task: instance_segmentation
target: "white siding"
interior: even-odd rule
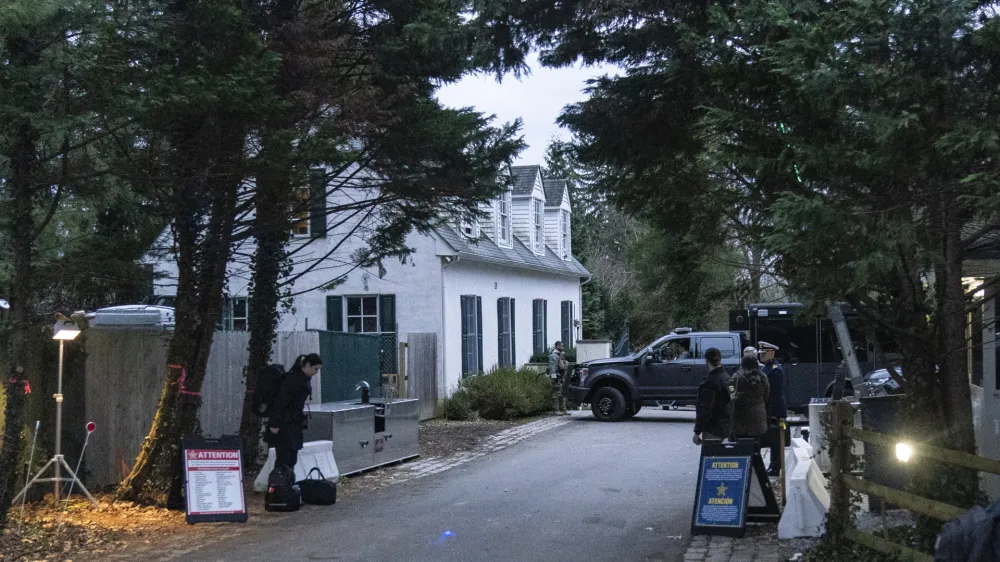
[[[574,301],[577,319],[580,315],[580,279],[573,277],[560,276],[475,262],[464,259],[446,268],[444,272],[444,385],[442,395],[450,394],[456,387],[461,377],[462,364],[461,351],[461,295],[476,295],[482,298],[483,318],[483,364],[486,371],[495,366],[498,360],[498,335],[497,300],[502,297],[515,298],[515,361],[518,366],[526,363],[533,353],[532,300],[547,299],[547,319],[546,342],[549,347],[560,338],[560,302],[566,300]]]
[[[496,242],[496,220],[495,216],[496,210],[496,202],[495,200],[480,206],[483,213],[480,218],[480,224],[481,234]]]
[[[531,248],[533,238],[531,230],[530,197],[521,196],[513,199],[512,219],[513,223],[513,234],[522,241],[527,247]]]
[[[562,238],[560,228],[560,212],[565,211],[569,216],[572,222],[571,208],[567,190],[564,190],[562,200],[558,206],[552,205],[548,202],[545,208],[545,238],[546,244],[555,254],[561,258],[564,254],[572,256],[572,242],[570,236],[568,248],[562,249]]]

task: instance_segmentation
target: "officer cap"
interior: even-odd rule
[[[762,351],[776,351],[780,348],[775,345],[768,342],[760,341],[762,342],[758,342],[758,348]]]

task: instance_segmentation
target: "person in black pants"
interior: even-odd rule
[[[769,476],[778,476],[783,465],[784,459],[784,452],[780,445],[779,432],[783,431],[782,426],[787,416],[787,411],[785,395],[785,374],[782,367],[775,357],[778,346],[767,342],[759,342],[758,347],[761,354],[761,361],[764,365],[762,370],[768,380],[770,394],[768,408],[768,432],[766,441],[770,448],[770,460],[768,470]]]
[[[303,431],[307,425],[307,418],[304,412],[305,403],[311,394],[310,378],[318,374],[322,363],[319,354],[300,355],[291,369],[284,377],[274,405],[274,410],[268,420],[267,429],[264,436],[264,441],[275,448],[276,456],[276,465],[284,465],[292,469],[297,462],[298,452],[303,446]]]

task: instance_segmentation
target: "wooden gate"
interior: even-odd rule
[[[409,333],[407,337],[407,345],[406,352],[408,383],[410,398],[419,398],[420,416],[421,421],[435,417],[438,400],[437,357],[437,335],[433,333]]]
[[[320,375],[322,402],[342,401],[360,398],[360,391],[355,390],[359,381],[366,381],[371,387],[373,396],[379,396],[381,381],[381,353],[382,345],[380,335],[340,332],[319,331],[320,353],[323,363]]]

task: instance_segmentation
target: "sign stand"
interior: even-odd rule
[[[184,437],[182,452],[185,486],[186,521],[190,524],[221,521],[246,522],[248,517],[244,494],[240,437],[234,435],[217,438]]]
[[[744,535],[746,522],[772,522],[780,519],[780,512],[760,455],[753,439],[742,439],[734,443],[724,443],[718,440],[707,440],[702,446],[695,500],[692,518],[692,535],[706,534],[739,537]],[[750,506],[752,488],[755,498],[759,495],[763,496],[763,506]]]

